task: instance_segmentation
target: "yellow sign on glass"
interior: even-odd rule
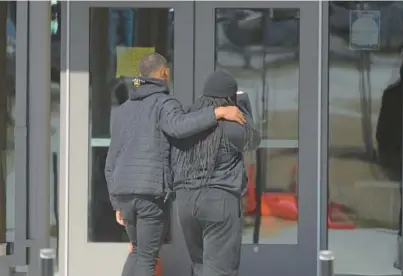
[[[139,70],[139,62],[142,56],[146,54],[155,53],[155,47],[135,47],[117,46],[116,49],[117,62],[116,71],[116,77],[124,76],[128,76],[132,77],[140,75]]]

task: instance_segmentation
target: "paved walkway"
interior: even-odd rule
[[[377,229],[359,229],[355,230],[330,230],[329,235],[329,247],[335,254],[336,259],[335,264],[335,271],[336,275],[351,276],[396,276],[401,275],[401,272],[393,267],[396,247],[396,233],[387,230]],[[282,231],[279,235],[274,237],[261,239],[261,243],[278,244],[289,243],[292,238],[296,236],[296,228],[291,228],[287,231]],[[251,236],[246,236],[243,241],[251,242]],[[55,276],[60,275],[56,272]]]

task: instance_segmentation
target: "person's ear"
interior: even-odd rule
[[[169,80],[169,68],[165,67],[164,69],[163,67],[161,74],[164,79]]]
[[[167,69],[166,67],[162,69],[162,76],[167,79],[169,75],[168,71],[168,67]]]

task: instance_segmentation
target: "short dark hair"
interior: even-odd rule
[[[163,67],[167,67],[168,65],[166,58],[161,55],[161,54],[156,53],[152,53],[150,54],[146,54],[140,59],[139,66],[139,71],[142,77],[143,76],[147,77],[149,76],[159,68]]]
[[[110,83],[110,88],[111,94],[115,96],[116,100],[117,100],[119,105],[123,104],[128,98],[129,93],[128,88],[126,82],[126,78],[122,76],[121,77],[113,79]],[[132,78],[128,78],[131,80],[132,80]]]

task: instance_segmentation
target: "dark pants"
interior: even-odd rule
[[[234,276],[238,275],[242,237],[242,230],[243,224],[241,199],[223,190],[202,188],[202,189],[193,191],[181,190],[177,192],[177,206],[179,223],[182,229],[189,254],[192,261],[192,266],[195,276]]]
[[[154,276],[156,260],[163,241],[164,225],[164,215],[165,205],[162,198],[156,198],[149,196],[131,196],[125,199],[127,201],[122,200],[122,216],[126,225],[126,230],[130,240],[135,246],[134,251],[129,254],[123,269],[122,276],[131,276],[135,275],[144,276]]]

